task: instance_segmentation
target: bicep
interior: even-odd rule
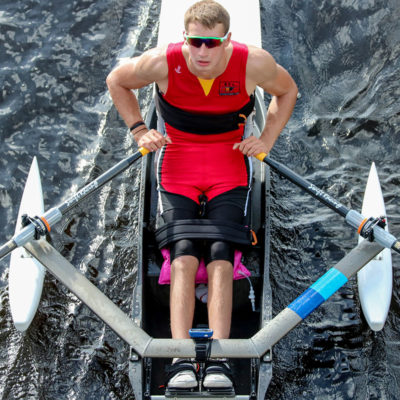
[[[117,86],[122,87],[128,89],[137,89],[143,87],[149,83],[138,74],[136,68],[136,60],[133,59],[117,67],[108,75],[107,80],[107,86]]]
[[[274,96],[280,96],[291,90],[295,84],[289,73],[281,66],[277,64],[273,57],[269,53],[262,49],[252,48],[249,57],[249,73],[255,85],[260,87],[265,91]]]
[[[296,86],[294,80],[286,70],[286,69],[276,63],[275,73],[273,75],[262,81],[258,85],[268,93],[274,96],[280,96],[285,94],[292,90]]]
[[[154,82],[161,80],[163,76],[168,74],[168,69],[161,54],[149,51],[138,57],[136,57],[117,67],[111,72],[107,78],[107,85],[117,85],[129,89],[138,89]]]

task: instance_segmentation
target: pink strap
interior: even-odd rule
[[[162,249],[161,252],[163,256],[164,260],[159,277],[158,284],[170,284],[170,271],[171,267],[170,258],[170,253],[169,249]],[[251,276],[250,272],[241,262],[242,252],[235,250],[234,258],[233,279],[236,280]],[[207,283],[208,277],[206,268],[203,258],[199,265],[196,276],[196,284],[203,283]]]

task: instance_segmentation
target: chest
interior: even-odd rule
[[[160,86],[166,100],[175,106],[190,111],[203,113],[226,113],[240,108],[248,101],[249,97],[246,88],[246,55],[234,51],[226,68],[220,75],[213,79],[202,79],[196,76],[189,70],[185,59],[180,51],[176,51],[168,57],[168,81],[164,83],[164,87]]]

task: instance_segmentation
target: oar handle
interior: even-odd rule
[[[265,161],[263,160],[267,157],[267,153],[259,153],[256,157],[258,160],[263,161]]]
[[[139,153],[143,156],[147,155],[150,151],[147,149],[143,147],[140,147],[138,150]]]

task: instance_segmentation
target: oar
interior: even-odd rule
[[[270,158],[264,153],[257,154],[257,159],[265,163],[281,174],[283,176],[304,190],[324,204],[340,215],[345,218],[347,223],[356,229],[357,229],[359,234],[362,234],[363,230],[369,223],[370,219],[366,218],[358,212],[348,208],[333,198],[328,194],[303,178],[293,171],[276,161]],[[370,224],[369,227],[373,233],[373,239],[378,243],[384,247],[393,249],[400,254],[400,242],[392,235],[387,231],[378,225]]]
[[[104,185],[117,175],[125,170],[137,160],[149,152],[146,148],[141,147],[137,152],[121,161],[80,190],[60,205],[49,210],[42,217],[36,216],[30,219],[30,223],[5,244],[0,247],[0,259],[4,257],[17,247],[25,245],[33,239],[38,231],[44,234],[50,231],[53,226],[61,220],[63,216],[72,208]]]

